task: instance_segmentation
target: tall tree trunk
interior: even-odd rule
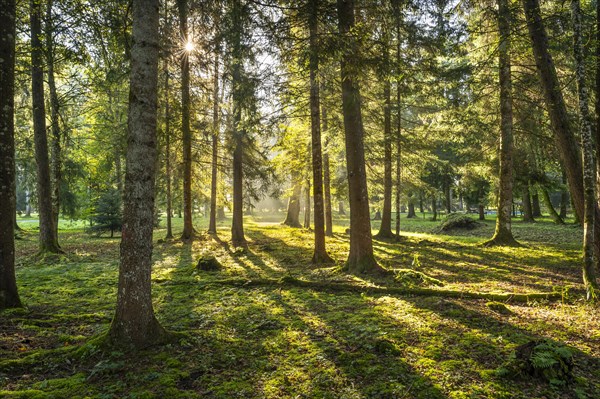
[[[391,82],[387,75],[384,85],[384,98],[385,102],[384,111],[384,194],[380,228],[376,236],[379,238],[390,238],[394,236],[391,229],[392,197],[392,143],[391,120]],[[384,58],[388,59],[388,50],[386,46],[385,51]]]
[[[307,178],[305,184],[306,182],[304,193],[305,193],[304,210],[304,224],[303,228],[310,229],[311,223],[311,216],[310,185],[311,187],[310,179]]]
[[[399,68],[396,72],[397,77],[396,88],[397,121],[396,140],[396,183],[395,181],[396,196],[395,200],[396,220],[395,232],[398,239],[400,238],[401,224],[401,207],[402,185],[402,92],[400,67],[402,55],[401,42],[401,23],[400,2],[394,1],[392,4],[396,25],[396,68]],[[414,204],[413,206],[413,214],[414,212]]]
[[[118,346],[142,348],[164,341],[166,333],[155,318],[152,302],[151,291],[152,239],[154,212],[154,195],[156,162],[157,95],[158,73],[158,34],[159,0],[133,0],[133,37],[131,53],[131,62],[127,150],[122,239],[121,243],[119,277],[116,312],[111,324],[108,336],[110,342]]]
[[[292,227],[302,227],[299,221],[300,207],[301,184],[298,181],[297,176],[292,176],[293,192],[289,199],[287,213],[286,218],[282,224]]]
[[[542,187],[542,199],[554,223],[559,224],[564,224],[564,222],[560,215],[557,213],[551,201],[550,196],[548,190],[544,187]]]
[[[579,0],[571,0],[571,7],[574,31],[573,37],[574,41],[573,47],[576,64],[576,75],[579,103],[581,147],[583,155],[583,177],[584,201],[583,224],[584,228],[583,249],[583,280],[586,287],[588,301],[595,299],[598,293],[599,287],[596,277],[594,242],[595,237],[594,233],[597,202],[596,197],[596,163],[594,151],[594,143],[592,133],[592,117],[589,111],[589,100],[586,83],[582,31],[582,18]]]
[[[319,69],[318,16],[319,16],[319,0],[309,0],[308,20],[309,32],[309,69],[310,93],[311,137],[313,184],[314,218],[314,251],[312,259],[312,264],[332,263],[333,261],[327,252],[325,241],[325,222],[323,192],[323,170],[321,136],[320,104],[319,81],[318,83]]]
[[[570,201],[570,197],[569,193],[567,189],[563,187],[561,190],[560,215],[561,219],[565,220],[567,216],[567,211]],[[567,180],[566,173],[563,168],[562,173],[562,182],[563,186],[567,186]]]
[[[415,208],[414,199],[409,195],[407,208],[408,206],[407,218],[416,218],[416,213]]]
[[[437,221],[437,198],[435,194],[433,194],[432,197],[432,201],[431,205],[432,211],[432,221]]]
[[[357,274],[383,270],[376,261],[373,252],[365,162],[363,137],[364,135],[361,111],[361,103],[360,92],[355,69],[358,64],[357,60],[359,48],[353,32],[355,19],[354,12],[354,0],[337,0],[337,7],[339,31],[345,40],[342,42],[341,57],[342,105],[344,123],[350,210],[350,249],[346,268],[350,273]]]
[[[567,174],[568,183],[576,217],[580,221],[585,212],[584,199],[583,172],[581,160],[581,153],[577,145],[577,141],[572,127],[557,76],[553,60],[548,49],[548,39],[540,11],[539,0],[522,0],[524,5],[525,13],[537,67],[544,94],[546,104],[561,160]],[[594,232],[595,253],[600,253],[600,212],[596,205]]]
[[[538,190],[534,187],[532,185],[531,189],[534,192],[531,194],[532,206],[532,215],[534,218],[537,217],[542,217],[541,213],[539,195]]]
[[[531,199],[531,197],[529,189],[529,185],[528,185],[524,187],[524,189],[522,201],[522,212],[523,210],[522,218],[523,222],[530,223],[534,222],[535,221],[533,215]]]
[[[328,144],[327,138],[325,144],[325,149],[323,157],[324,179],[324,190],[325,212],[325,236],[333,236],[332,206],[331,195],[331,189],[330,166]],[[324,106],[322,110],[323,124],[323,130],[326,131],[328,127],[327,116]]]
[[[183,208],[184,224],[181,239],[188,240],[194,237],[194,230],[192,218],[192,192],[191,188],[192,172],[192,140],[190,126],[190,71],[189,64],[191,55],[189,51],[183,51],[181,58],[181,85],[182,127],[183,149]],[[188,32],[188,0],[177,0],[179,15],[180,34],[186,44],[189,39]]]
[[[172,181],[171,172],[171,139],[170,120],[171,114],[170,114],[169,91],[169,69],[168,56],[165,56],[164,62],[165,80],[165,141],[166,139],[165,148],[165,161],[166,177],[167,221],[166,225],[167,225],[166,239],[173,239],[172,226],[172,198],[171,185]]]
[[[338,214],[340,215],[344,215],[345,217],[346,213],[345,210],[344,203],[343,201],[338,201]]]
[[[58,236],[58,223],[60,207],[61,164],[62,166],[61,135],[59,123],[59,100],[55,81],[54,64],[53,21],[52,10],[53,0],[46,0],[45,32],[46,46],[45,50],[47,78],[50,97],[51,115],[51,158],[50,162],[51,172],[52,196],[52,207],[54,226],[56,230],[55,235]]]
[[[449,181],[449,177],[448,176],[443,180],[445,180],[444,185],[444,202],[447,213],[448,214],[452,213],[452,190],[451,185]]]
[[[41,20],[42,11],[40,0],[31,0],[31,63],[33,116],[35,151],[37,167],[37,177],[39,225],[40,252],[47,252],[58,253],[62,252],[59,247],[53,215],[52,206],[52,192],[46,128],[43,77],[43,49],[40,38],[42,37]]]
[[[484,205],[480,204],[478,206],[479,221],[484,221],[485,219],[485,209]]]
[[[213,114],[212,149],[211,172],[211,185],[210,208],[210,215],[208,232],[211,233],[216,234],[216,215],[218,187],[218,161],[219,139],[219,56],[218,45],[215,53],[215,57],[213,69]]]
[[[247,244],[244,234],[243,221],[243,159],[244,131],[241,126],[242,118],[242,112],[243,90],[241,79],[242,79],[242,65],[241,18],[242,6],[239,0],[234,0],[233,3],[234,36],[232,45],[233,57],[232,86],[233,118],[233,136],[234,142],[233,165],[233,205],[232,228],[232,242],[234,246],[246,246]]]
[[[0,205],[0,258],[0,310],[22,306],[21,305],[16,282],[15,269],[15,250],[14,233],[16,208],[14,117],[15,50],[16,26],[16,9],[15,0],[0,0],[0,90],[1,94],[0,99]]]
[[[513,198],[513,109],[511,63],[510,52],[511,44],[510,40],[511,22],[508,0],[498,0],[499,12],[498,16],[499,36],[499,62],[500,110],[501,114],[500,131],[500,180],[499,185],[498,208],[494,236],[483,245],[518,245],[512,234],[511,214]]]
[[[596,75],[595,79],[596,87],[595,107],[596,117],[595,145],[596,153],[596,195],[600,204],[600,1],[596,1],[596,40],[595,55]],[[599,253],[596,257],[600,257]]]
[[[419,209],[421,214],[423,214],[425,212],[424,205],[424,196],[422,191],[420,191],[419,194]]]

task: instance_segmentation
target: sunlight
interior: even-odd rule
[[[187,41],[184,47],[186,52],[190,53],[194,50],[195,46],[194,46],[193,42],[189,41]]]

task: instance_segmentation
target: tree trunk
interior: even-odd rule
[[[232,46],[233,61],[232,70],[232,92],[233,114],[233,140],[234,144],[233,163],[233,205],[232,228],[232,242],[234,246],[240,246],[245,247],[247,243],[244,235],[243,220],[243,159],[244,131],[241,126],[242,122],[242,103],[243,99],[242,74],[242,47],[241,36],[242,22],[241,18],[242,6],[239,0],[233,0],[233,18],[234,34]]]
[[[394,237],[391,228],[392,198],[392,142],[391,119],[391,84],[389,76],[386,76],[384,86],[384,99],[385,103],[384,108],[384,189],[383,207],[381,215],[381,222],[379,231],[376,236],[379,238],[389,238]],[[386,45],[384,52],[384,58],[387,62],[384,61],[387,66],[389,63],[388,49]],[[389,71],[385,71],[386,75],[389,75]],[[396,222],[400,219],[397,217]]]
[[[432,206],[431,204],[432,212],[432,221],[437,221],[437,199],[435,194],[433,195],[432,196]]]
[[[578,220],[582,220],[584,213],[584,198],[583,175],[581,160],[581,155],[573,129],[570,123],[569,117],[557,76],[553,60],[548,50],[548,39],[540,12],[539,0],[523,0],[527,22],[538,71],[543,90],[547,108],[560,156],[566,172],[572,201],[574,205],[574,212]],[[600,253],[600,211],[596,205],[595,215],[594,240],[596,254]]]
[[[570,202],[570,198],[568,190],[566,188],[562,188],[561,191],[560,213],[559,215],[563,221],[566,219],[567,215],[567,210]],[[562,174],[562,182],[563,186],[567,186],[567,180],[566,173],[563,169]]]
[[[310,229],[311,221],[311,212],[310,191],[310,179],[307,179],[306,182],[305,190],[304,191],[305,195],[304,208],[304,228],[309,229]]]
[[[344,215],[345,217],[346,213],[345,210],[344,203],[343,201],[338,201],[338,214],[340,215]]]
[[[224,206],[219,206],[217,210],[217,219],[220,220],[224,220],[226,217],[224,209]]]
[[[54,52],[53,35],[54,31],[53,26],[52,8],[53,0],[46,0],[45,32],[46,46],[45,51],[47,67],[47,78],[50,97],[51,115],[51,158],[50,162],[51,172],[52,198],[52,209],[55,232],[54,234],[58,237],[58,223],[60,207],[61,164],[62,166],[61,135],[59,123],[59,101],[56,87],[54,69]]]
[[[131,51],[131,62],[127,151],[122,238],[120,256],[119,280],[116,312],[107,335],[112,344],[119,346],[142,348],[164,341],[166,333],[155,318],[151,295],[152,238],[154,213],[154,195],[156,159],[157,96],[158,70],[158,34],[159,0],[133,0],[133,45]]]
[[[167,230],[165,239],[173,239],[172,226],[172,214],[171,169],[171,141],[170,119],[169,86],[169,78],[168,61],[169,57],[165,56],[164,62],[165,78],[165,141],[166,139],[165,148],[165,162],[166,176],[167,222],[166,224]]]
[[[600,1],[596,1],[596,44],[595,51],[596,75],[595,80],[596,86],[595,88],[596,92],[595,101],[596,123],[595,139],[596,159],[596,194],[599,204],[600,202]],[[600,257],[600,253],[597,253],[596,257]]]
[[[330,176],[330,168],[329,155],[327,147],[327,140],[326,143],[326,147],[323,158],[324,178],[324,188],[325,210],[325,236],[333,236],[332,213],[331,189]],[[325,131],[327,129],[326,114],[323,108],[323,126]]]
[[[513,115],[512,82],[510,50],[511,46],[510,38],[511,20],[508,0],[498,0],[499,11],[498,22],[500,39],[499,48],[499,62],[500,110],[501,114],[500,131],[500,175],[498,205],[495,230],[493,237],[483,245],[516,245],[517,243],[512,234],[511,214],[513,198]],[[480,219],[482,214],[482,207],[480,207]]]
[[[594,245],[595,231],[595,220],[597,203],[595,190],[596,186],[596,164],[594,143],[592,133],[592,117],[589,111],[589,99],[586,84],[582,31],[582,18],[579,0],[571,0],[571,7],[574,31],[573,37],[574,41],[573,47],[576,64],[576,76],[578,92],[580,124],[581,145],[583,156],[583,177],[584,201],[583,224],[584,228],[583,249],[583,280],[586,287],[588,301],[596,298],[599,287],[596,277]]]
[[[190,71],[189,64],[191,55],[189,51],[183,51],[181,57],[181,89],[182,123],[183,153],[183,207],[184,225],[181,240],[191,240],[194,236],[194,231],[192,217],[192,193],[191,189],[192,169],[192,142],[190,126]],[[177,0],[179,14],[180,36],[186,44],[189,39],[188,32],[188,7],[187,0]]]
[[[419,206],[420,212],[422,215],[425,211],[424,206],[424,197],[422,192],[420,192],[419,195]]]
[[[318,77],[319,71],[319,55],[318,30],[319,0],[309,0],[308,20],[309,32],[309,69],[310,91],[311,136],[312,158],[313,184],[314,218],[314,251],[312,259],[312,264],[332,263],[333,261],[327,252],[325,241],[325,221],[323,195],[323,170],[321,136],[320,105],[320,98]]]
[[[542,217],[541,213],[539,195],[537,189],[536,189],[532,187],[534,191],[531,196],[532,204],[532,215],[534,218],[537,217]]]
[[[358,274],[382,270],[375,259],[373,252],[365,163],[363,138],[364,134],[362,121],[360,92],[355,69],[358,64],[358,44],[353,34],[355,17],[354,12],[354,0],[337,0],[337,7],[339,31],[345,40],[341,44],[341,67],[342,107],[344,123],[350,210],[350,249],[346,268],[350,273]]]
[[[292,177],[293,190],[292,194],[289,199],[287,213],[286,218],[283,223],[285,225],[298,228],[303,226],[299,223],[300,205],[301,186],[295,177]]]
[[[531,202],[531,197],[529,189],[529,184],[523,188],[524,189],[522,201],[522,209],[523,213],[522,217],[522,221],[526,223],[530,223],[535,222],[533,215],[532,203]]]
[[[452,213],[452,190],[450,182],[448,180],[450,179],[447,177],[445,178],[444,191],[444,200],[447,213],[448,214]]]
[[[480,204],[478,206],[479,221],[484,221],[485,219],[485,209],[484,205]]]
[[[218,155],[219,133],[219,54],[218,49],[215,52],[215,57],[213,69],[213,114],[212,149],[211,173],[210,215],[208,232],[211,233],[216,234],[216,217],[218,180]]]
[[[41,2],[37,0],[31,0],[31,62],[32,84],[33,120],[34,130],[35,152],[37,167],[37,179],[39,223],[40,252],[60,253],[54,220],[52,208],[52,191],[50,173],[50,167],[48,155],[48,146],[46,130],[46,119],[43,80],[43,49],[40,38],[42,37],[41,22]]]
[[[564,224],[564,222],[560,215],[557,213],[551,201],[550,196],[548,190],[544,187],[542,187],[542,199],[554,223],[559,224]]]
[[[414,204],[413,200],[409,195],[408,207],[407,218],[416,218],[415,204]]]
[[[0,90],[1,94],[0,99],[0,205],[0,258],[0,310],[22,306],[21,305],[16,282],[15,269],[15,250],[14,233],[16,208],[14,118],[15,51],[16,25],[16,6],[14,0],[0,0]]]

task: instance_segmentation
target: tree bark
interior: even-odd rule
[[[51,115],[51,157],[50,161],[51,173],[52,195],[52,207],[54,226],[56,230],[55,235],[58,236],[58,223],[60,208],[60,195],[62,156],[61,141],[61,135],[59,123],[59,109],[60,105],[55,81],[54,64],[54,53],[53,34],[54,30],[53,23],[52,10],[53,0],[46,0],[45,32],[46,46],[45,50],[47,69],[47,78],[50,97]]]
[[[551,201],[550,196],[548,190],[544,187],[542,187],[542,199],[548,211],[550,216],[554,222],[554,223],[559,224],[564,224],[564,222],[560,215],[557,213]]]
[[[301,186],[297,180],[297,176],[296,178],[293,174],[292,178],[293,190],[292,194],[289,199],[287,213],[286,218],[283,223],[285,225],[298,228],[302,227],[299,221],[300,208],[300,204]]]
[[[340,43],[342,56],[341,57],[342,107],[344,124],[350,209],[350,250],[346,266],[349,273],[358,274],[384,270],[376,262],[373,252],[365,163],[363,138],[364,134],[362,121],[360,92],[355,69],[358,64],[357,58],[359,49],[356,40],[352,35],[355,23],[354,8],[354,0],[337,0],[337,8],[339,32],[344,40]]]
[[[386,76],[384,86],[384,100],[385,102],[384,109],[384,192],[383,205],[381,217],[381,222],[379,231],[376,236],[379,238],[389,238],[394,237],[391,228],[392,198],[392,143],[391,120],[391,83],[389,77]],[[388,50],[386,46],[384,57],[386,60],[388,57]]]
[[[304,192],[305,196],[304,207],[304,224],[303,228],[310,229],[311,223],[311,213],[310,188],[311,184],[310,183],[310,179],[307,178],[305,183],[306,183]]]
[[[561,189],[561,194],[560,211],[559,215],[564,221],[567,216],[567,211],[570,201],[570,196],[568,191],[565,187]],[[567,186],[567,180],[566,173],[563,168],[562,173],[562,182],[563,186]]]
[[[500,174],[498,208],[495,231],[493,237],[483,245],[516,245],[517,243],[512,234],[511,214],[513,198],[513,115],[512,82],[510,50],[511,46],[510,36],[511,22],[508,0],[498,0],[499,12],[498,16],[499,36],[499,67],[500,105],[501,118],[500,127]],[[480,207],[480,218],[482,213]]]
[[[408,206],[407,218],[416,218],[415,204],[414,204],[412,196],[409,195],[408,202]]]
[[[319,14],[319,0],[309,0],[308,20],[309,32],[309,70],[310,92],[311,136],[313,183],[314,219],[314,251],[312,259],[312,264],[332,263],[333,259],[327,254],[325,239],[325,222],[323,192],[323,170],[321,136],[320,104],[319,81],[318,83],[319,67],[318,18]]]
[[[181,58],[181,89],[182,123],[183,153],[183,208],[184,224],[181,239],[186,240],[194,239],[194,230],[192,216],[192,193],[191,189],[192,171],[192,142],[190,126],[190,68],[189,70],[190,55],[190,51],[183,51]],[[189,39],[188,32],[188,5],[187,0],[177,0],[179,15],[180,34],[186,44]]]
[[[325,144],[325,149],[323,157],[324,179],[324,189],[325,211],[325,236],[333,236],[332,212],[331,189],[330,166],[328,144],[327,138]],[[323,130],[326,132],[328,129],[328,124],[326,111],[324,106],[322,110],[323,126]]]
[[[0,90],[1,94],[0,99],[0,205],[0,256],[0,310],[21,306],[15,275],[15,251],[14,232],[16,211],[15,160],[14,119],[15,50],[16,30],[16,7],[15,0],[0,0]]]
[[[485,219],[485,209],[484,205],[480,204],[478,206],[479,221],[484,221]]]
[[[530,223],[535,222],[533,215],[532,208],[531,197],[529,189],[529,184],[523,188],[524,189],[522,201],[522,221],[526,223]]]
[[[232,45],[233,59],[232,82],[233,122],[233,139],[234,143],[233,164],[233,205],[232,228],[232,242],[234,246],[240,246],[245,247],[247,244],[244,234],[243,221],[243,144],[244,132],[241,125],[242,119],[242,113],[243,89],[241,80],[242,76],[242,71],[241,12],[242,12],[240,0],[234,0],[233,3],[234,36]]]
[[[50,174],[50,166],[48,154],[48,144],[46,130],[46,118],[43,81],[43,48],[41,42],[42,33],[41,24],[41,0],[31,0],[31,62],[33,117],[35,149],[37,168],[38,207],[39,215],[39,230],[40,252],[62,253],[59,247],[53,215],[52,200],[52,190]]]
[[[559,82],[557,77],[553,59],[548,50],[548,39],[540,11],[539,0],[522,0],[524,8],[538,72],[543,89],[545,101],[562,163],[565,169],[576,218],[581,221],[584,214],[584,198],[583,175],[581,160],[581,155],[573,129],[571,125]],[[595,253],[600,253],[600,211],[596,205],[594,232]]]
[[[579,104],[581,146],[583,155],[583,178],[584,200],[583,225],[584,229],[583,246],[583,280],[586,287],[588,301],[595,299],[599,288],[598,282],[596,278],[594,245],[595,231],[595,220],[597,203],[595,190],[596,186],[596,163],[594,151],[594,143],[592,133],[592,117],[589,111],[589,98],[586,83],[582,31],[582,18],[579,0],[571,0],[571,7],[574,31],[573,37],[574,43],[573,47],[576,66],[576,75]]]
[[[431,205],[432,211],[432,221],[437,221],[437,198],[435,194],[433,194],[432,197],[432,201]]]
[[[154,213],[154,195],[156,160],[157,94],[158,74],[158,32],[159,0],[133,0],[133,39],[131,53],[131,61],[127,150],[122,239],[121,243],[119,277],[116,312],[108,333],[109,342],[117,346],[143,348],[163,341],[166,333],[155,318],[151,295],[152,238]]]
[[[345,210],[344,203],[343,201],[338,201],[338,214],[340,215],[344,215],[345,217],[346,213]]]
[[[532,215],[534,218],[537,217],[542,217],[541,213],[539,195],[538,190],[534,188],[536,187],[531,187],[533,191],[531,195],[532,205]]]
[[[164,58],[165,82],[165,159],[166,179],[167,219],[166,224],[167,230],[165,239],[173,239],[172,226],[172,197],[171,154],[171,137],[170,120],[171,114],[170,114],[169,91],[169,69],[168,55]]]
[[[210,214],[208,232],[214,234],[217,232],[216,225],[216,215],[218,187],[218,161],[219,139],[219,54],[218,49],[215,52],[215,57],[213,69],[213,114],[212,149],[211,172],[211,185],[210,208]]]

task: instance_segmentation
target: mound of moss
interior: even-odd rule
[[[480,223],[479,223],[469,216],[464,214],[454,213],[449,215],[444,219],[440,225],[437,230],[440,232],[446,232],[457,229],[462,229],[469,230],[474,229],[480,226]]]
[[[394,278],[395,282],[403,286],[407,287],[411,287],[438,286],[442,286],[444,285],[441,281],[416,270],[408,269],[398,269],[393,272],[395,273]]]

